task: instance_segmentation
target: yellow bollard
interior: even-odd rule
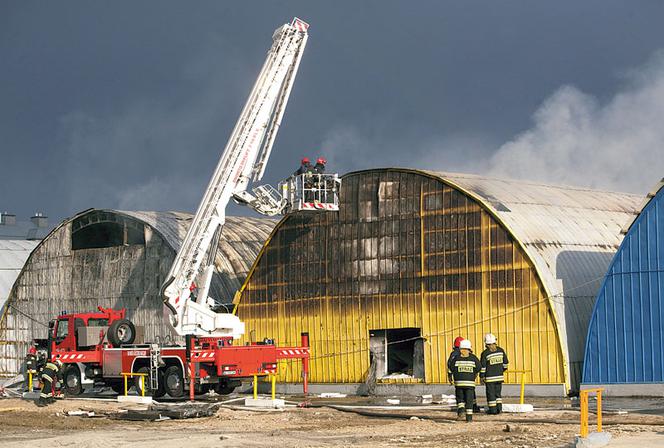
[[[128,392],[128,375],[126,374],[124,374],[124,396],[127,396]]]
[[[524,404],[525,392],[525,378],[526,372],[522,372],[521,376],[520,391],[520,404],[522,405]]]
[[[257,399],[258,395],[258,376],[256,375],[254,375],[253,380],[253,398],[256,399]]]
[[[270,376],[271,382],[271,392],[272,400],[275,400],[276,394],[276,375],[272,375]]]
[[[584,438],[588,436],[588,393],[585,391],[581,391],[580,396],[581,416],[580,414],[581,422],[580,436]]]
[[[597,432],[602,432],[602,390],[598,390],[597,393]]]
[[[33,376],[32,371],[30,371],[28,372],[29,378],[29,384],[28,391],[31,392],[33,391]]]
[[[140,377],[141,387],[141,396],[144,397],[145,395],[145,376],[141,375]]]
[[[581,390],[580,393],[581,421],[580,436],[583,438],[587,437],[589,433],[588,425],[589,413],[589,393],[595,393],[597,397],[597,432],[602,432],[602,397],[601,397],[603,389],[601,388],[596,388],[594,389],[589,389]]]

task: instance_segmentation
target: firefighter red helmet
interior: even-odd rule
[[[317,160],[317,164],[325,165],[327,161],[326,160],[324,157],[319,157]]]
[[[33,346],[31,346],[28,351],[29,354],[34,355],[38,352],[37,351],[35,347]]]
[[[459,348],[460,346],[461,341],[465,340],[464,339],[463,337],[459,336],[455,338],[454,343],[454,348]]]
[[[304,164],[308,164],[310,163],[310,159],[307,157],[303,157],[301,160],[301,164],[304,165]]]

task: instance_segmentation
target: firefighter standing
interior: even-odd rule
[[[295,171],[294,175],[300,175],[304,174],[313,172],[313,168],[311,165],[310,159],[307,157],[303,157],[301,160],[301,164],[299,168]]]
[[[465,339],[460,341],[459,350],[459,355],[453,358],[448,368],[449,381],[455,386],[455,391],[457,406],[457,413],[460,419],[465,412],[466,422],[472,422],[473,408],[475,397],[475,380],[481,369],[480,362],[476,356],[472,353],[472,348],[471,341]]]
[[[488,414],[500,414],[502,411],[502,400],[501,395],[504,378],[504,372],[508,367],[508,359],[504,350],[496,344],[496,338],[493,334],[489,333],[485,335],[484,341],[487,348],[482,353],[480,359],[481,367],[480,378],[486,387],[486,394],[488,405]]]
[[[58,358],[54,361],[48,361],[45,366],[41,374],[41,380],[42,386],[39,399],[38,400],[37,405],[41,407],[55,402],[53,395],[54,385],[57,380],[57,376],[63,364]]]
[[[315,174],[323,174],[325,173],[326,159],[322,157],[319,157],[316,162],[316,164],[313,169]]]
[[[37,372],[37,351],[35,346],[31,345],[26,356],[25,361],[25,368],[26,372],[25,381],[26,386],[29,390],[27,391],[31,392],[30,387],[32,381],[30,381],[30,376],[34,376]]]
[[[459,336],[455,338],[452,349],[448,358],[447,364],[448,368],[448,372],[451,371],[452,365],[453,360],[459,355],[460,351],[459,347],[461,341],[465,339],[464,338],[460,336]]]

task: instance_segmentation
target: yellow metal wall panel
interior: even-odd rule
[[[454,338],[459,335],[470,339],[479,354],[484,333],[493,332],[507,352],[513,369],[531,371],[528,382],[564,384],[563,359],[554,321],[541,282],[521,248],[501,225],[473,199],[438,180],[412,172],[361,172],[344,178],[340,195],[341,211],[337,214],[295,214],[283,221],[258,260],[243,289],[237,311],[248,331],[255,330],[256,338],[275,337],[279,345],[298,345],[303,332],[308,332],[312,349],[310,380],[314,382],[360,382],[365,380],[369,367],[369,334],[373,329],[419,328],[426,341],[424,348],[425,383],[446,383],[446,362]],[[282,381],[300,381],[300,362],[290,362],[282,372]],[[511,373],[507,381],[516,382],[519,378]]]

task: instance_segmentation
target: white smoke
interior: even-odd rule
[[[628,74],[625,85],[607,101],[603,102],[571,86],[563,86],[543,103],[534,115],[534,126],[503,145],[491,158],[488,174],[499,176],[630,192],[643,193],[664,176],[664,53],[660,52],[642,67]]]
[[[484,174],[494,176],[629,192],[643,194],[664,176],[664,51],[655,54],[648,63],[626,74],[619,90],[603,101],[572,86],[562,86],[541,104],[533,116],[533,127],[501,145],[478,129],[472,134],[437,135],[410,128],[410,123],[399,123],[390,118],[375,116],[361,123],[337,124],[324,136],[321,147],[325,149],[331,165],[341,172],[366,168],[393,166]]]

